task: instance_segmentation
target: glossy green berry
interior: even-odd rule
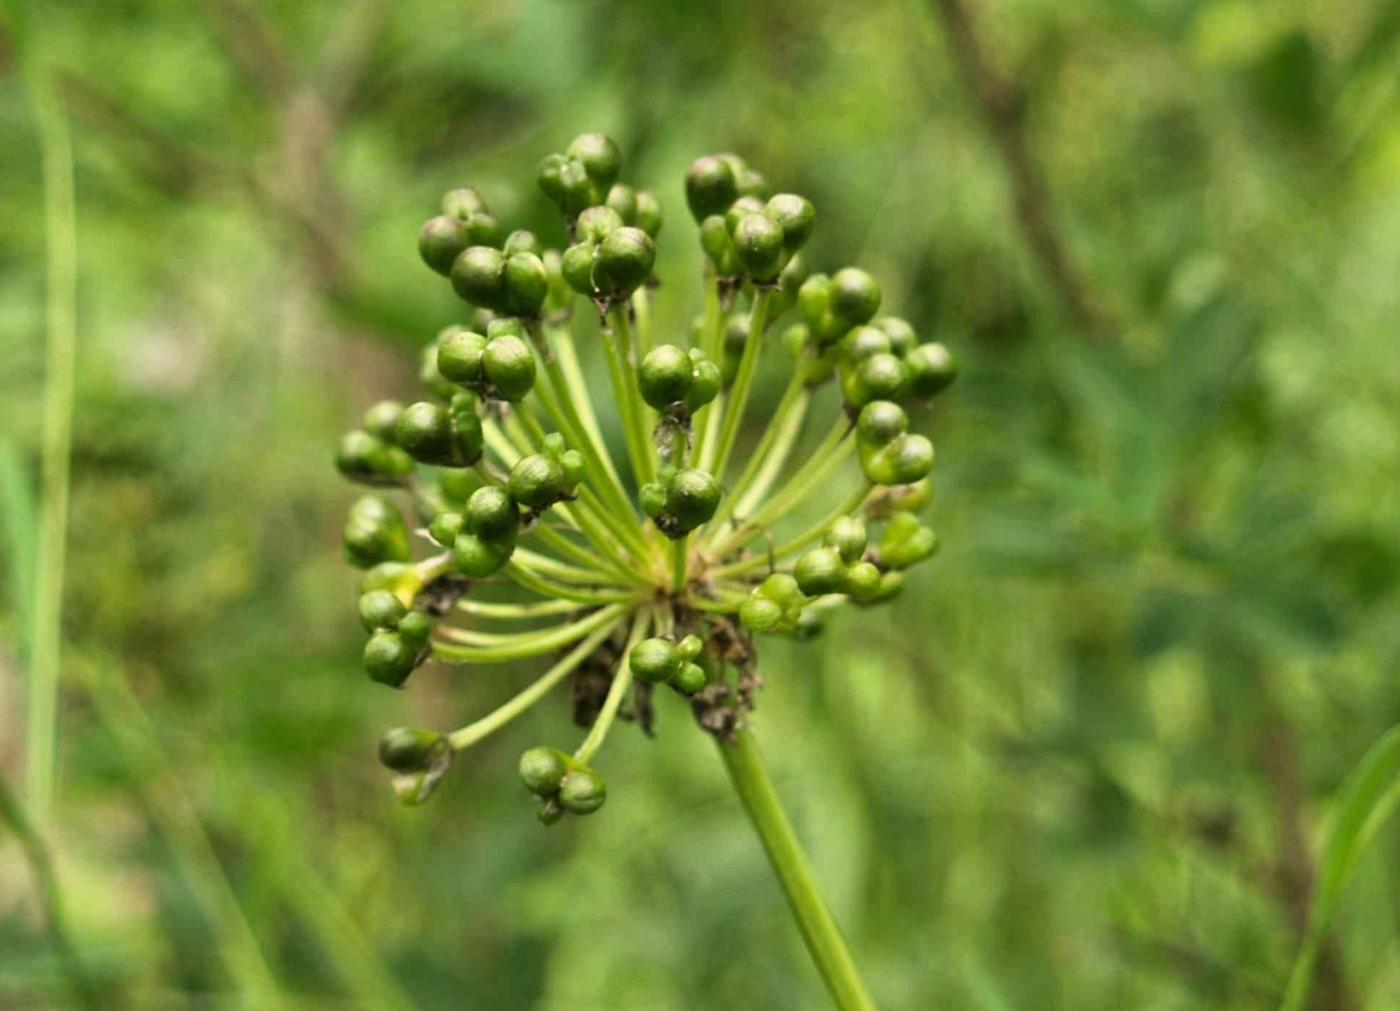
[[[846,565],[839,553],[834,548],[817,548],[804,553],[794,566],[793,576],[804,595],[817,596],[840,592],[845,582],[846,574]]]
[[[343,544],[346,557],[353,564],[362,568],[368,568],[387,561],[403,562],[412,557],[407,528],[400,514],[391,502],[379,495],[368,495],[362,497],[352,505],[343,532]]]
[[[452,504],[464,504],[473,492],[483,485],[484,478],[476,471],[468,468],[447,468],[439,472],[438,483],[438,490],[445,501]]]
[[[762,596],[752,595],[740,607],[739,616],[742,623],[746,628],[756,632],[767,632],[777,629],[783,619],[785,609],[776,602]]]
[[[534,386],[537,368],[534,355],[528,344],[518,337],[508,333],[492,338],[485,346],[483,356],[483,370],[487,381],[498,398],[515,403],[524,398]]]
[[[943,344],[930,342],[919,345],[910,351],[905,361],[909,376],[909,394],[915,398],[926,399],[935,396],[955,380],[958,370],[957,358]]]
[[[540,188],[566,215],[573,217],[597,201],[594,197],[596,185],[589,177],[583,164],[579,161],[561,154],[551,154],[542,160],[537,169],[537,181]]]
[[[621,170],[622,158],[619,148],[613,140],[602,133],[593,132],[579,135],[570,144],[564,153],[582,165],[587,176],[599,192],[606,194],[616,181]]]
[[[520,506],[537,511],[546,509],[565,495],[565,477],[559,461],[543,453],[535,453],[521,458],[511,469],[508,480],[509,494]]]
[[[437,544],[450,548],[464,528],[464,518],[461,513],[453,511],[446,511],[437,514],[430,522],[428,528],[429,535]]]
[[[843,587],[843,591],[856,601],[868,601],[878,594],[881,580],[880,570],[870,562],[858,561],[847,568]]]
[[[692,382],[685,400],[685,408],[692,413],[713,400],[721,388],[723,377],[720,367],[713,362],[698,348],[691,348],[689,354],[692,365]]]
[[[445,333],[438,341],[436,357],[436,368],[441,376],[453,383],[469,386],[474,386],[482,381],[484,374],[483,358],[488,340],[481,334],[459,328],[455,328]]]
[[[490,539],[496,539],[513,536],[519,527],[519,511],[516,503],[508,492],[498,487],[489,485],[476,490],[468,501],[465,513],[465,526],[471,533]]]
[[[794,628],[801,616],[805,598],[794,576],[784,573],[773,573],[754,589],[739,611],[740,620],[748,628],[757,632],[786,631]]]
[[[702,690],[707,682],[706,674],[702,667],[695,663],[687,663],[671,678],[670,682],[681,694],[692,695]]]
[[[909,323],[901,318],[890,316],[884,316],[873,321],[873,325],[886,334],[890,343],[890,351],[903,358],[918,345],[917,334]]]
[[[860,455],[863,469],[870,480],[879,485],[899,485],[913,483],[927,476],[933,466],[934,450],[931,442],[921,434],[907,433],[897,437],[873,453],[862,450]]]
[[[427,643],[433,627],[433,620],[427,612],[420,610],[411,610],[400,619],[397,629],[398,633],[405,643],[412,648],[419,649]]]
[[[907,414],[899,405],[888,401],[878,401],[867,404],[857,417],[856,438],[861,445],[877,448],[886,444],[898,436],[904,434],[908,426]]]
[[[407,607],[389,590],[374,590],[361,595],[358,606],[359,616],[363,626],[368,633],[381,629],[396,630],[400,621],[407,613]]]
[[[695,220],[699,222],[710,216],[723,214],[738,196],[737,182],[731,164],[726,160],[716,156],[704,156],[694,161],[686,174],[685,184],[687,204]]]
[[[636,211],[634,219],[631,223],[645,232],[655,240],[659,234],[664,221],[664,216],[662,208],[655,195],[647,190],[641,190],[636,193]]]
[[[412,459],[398,446],[362,430],[357,430],[346,434],[342,439],[336,455],[336,467],[346,477],[361,484],[376,485],[399,484],[413,469]]]
[[[921,523],[913,513],[901,512],[891,517],[880,540],[878,554],[880,563],[888,569],[903,570],[933,555],[938,547],[938,538],[932,529]]]
[[[763,213],[780,227],[785,248],[790,256],[807,243],[815,226],[815,208],[809,200],[799,195],[785,193],[775,195],[766,203]]]
[[[397,727],[388,731],[381,737],[378,747],[378,758],[385,767],[398,772],[412,772],[426,770],[448,747],[448,742],[442,734],[429,730],[404,727]]]
[[[543,257],[545,251],[543,244],[533,231],[525,230],[517,230],[510,233],[506,238],[502,246],[503,253],[508,257],[518,253],[528,253],[538,257]]]
[[[629,660],[632,673],[638,679],[647,683],[661,683],[669,681],[678,674],[686,663],[675,645],[663,638],[653,637],[638,642],[629,653]]]
[[[413,566],[404,562],[387,561],[378,564],[367,570],[361,581],[360,588],[361,595],[379,589],[386,589],[395,594],[407,607],[423,583],[421,577]]]
[[[423,225],[419,235],[418,248],[421,257],[426,264],[437,273],[448,276],[456,259],[470,243],[465,222],[455,217],[445,215],[431,218]]]
[[[441,205],[443,214],[463,220],[466,220],[474,215],[487,212],[486,205],[479,192],[472,187],[461,187],[449,191],[443,196]]]
[[[832,278],[831,308],[835,314],[853,324],[864,324],[875,317],[881,302],[881,291],[879,286],[869,274],[857,268],[846,268],[837,272]]]
[[[624,226],[612,232],[599,244],[594,273],[595,282],[601,290],[614,295],[628,295],[642,285],[650,276],[655,256],[655,247],[650,237],[641,229]]]
[[[404,683],[415,666],[418,650],[408,645],[397,632],[382,630],[375,632],[366,643],[363,654],[364,667],[373,680],[394,687],[399,687]]]
[[[453,263],[450,273],[453,288],[461,298],[476,305],[494,309],[501,305],[503,298],[501,278],[505,266],[506,258],[500,250],[486,246],[473,246],[464,250]]]
[[[852,327],[841,340],[842,350],[848,361],[858,362],[877,354],[892,354],[893,345],[890,336],[884,329],[868,325]]]
[[[649,352],[643,359],[638,368],[638,385],[643,398],[647,404],[660,412],[687,398],[693,379],[693,362],[687,351],[673,345],[660,345]]]
[[[480,459],[484,450],[484,428],[477,410],[477,399],[471,394],[463,392],[454,396],[449,408],[453,429],[454,454],[452,461],[444,461],[453,465],[471,466]]]
[[[704,648],[704,642],[699,636],[691,634],[684,637],[676,646],[677,651],[683,660],[690,662],[695,661],[701,654]]]
[[[825,538],[827,545],[835,549],[847,565],[859,560],[865,551],[867,544],[867,531],[864,521],[855,516],[843,516],[834,521]]]
[[[488,540],[478,535],[465,532],[457,537],[452,550],[454,566],[461,574],[471,578],[485,578],[500,570],[509,560],[514,549],[514,538]]]
[[[597,257],[597,245],[585,243],[579,243],[568,248],[564,253],[561,260],[561,273],[568,286],[580,294],[592,296],[596,290],[593,273]]]
[[[750,213],[740,218],[734,226],[731,236],[737,258],[746,273],[757,280],[768,281],[777,277],[785,263],[786,255],[783,228],[763,213]]]
[[[502,225],[488,213],[482,212],[473,215],[465,221],[467,237],[470,245],[487,246],[498,248],[502,246],[505,238],[505,231]]]
[[[577,766],[568,770],[564,775],[559,785],[558,802],[568,812],[581,815],[593,813],[604,804],[607,794],[605,782],[597,772],[585,767]]]
[[[739,197],[725,212],[723,216],[727,230],[732,238],[740,222],[744,217],[755,214],[761,215],[765,205],[763,201],[755,197]]]
[[[740,274],[740,265],[724,217],[720,215],[713,215],[704,219],[700,225],[700,239],[701,247],[714,266],[716,274],[721,277],[731,277]]]
[[[894,400],[901,396],[908,384],[908,375],[904,362],[893,354],[881,352],[871,355],[851,364],[842,371],[841,387],[844,399],[854,407],[862,407],[874,400]]]
[[[368,409],[362,418],[362,428],[371,434],[383,439],[392,441],[395,437],[395,430],[398,420],[404,409],[403,404],[395,400],[385,400],[377,403]]]
[[[618,183],[612,186],[605,201],[605,205],[615,211],[624,224],[636,224],[637,208],[637,194],[633,188],[624,184]]]
[[[532,317],[538,315],[548,293],[548,275],[540,258],[532,252],[516,252],[505,259],[501,284],[503,288],[500,305],[505,311],[513,315]]]
[[[721,495],[720,486],[714,477],[706,471],[698,469],[687,469],[676,472],[667,485],[664,512],[670,519],[671,530],[664,531],[670,536],[677,536],[701,526],[713,516],[718,506]]]
[[[452,420],[448,410],[439,404],[428,401],[422,401],[405,408],[396,425],[396,442],[413,458],[425,463],[438,464],[451,462],[455,456],[455,446]]]
[[[626,226],[622,217],[612,206],[600,205],[587,208],[579,216],[575,225],[575,234],[578,241],[596,244],[601,242],[609,235]]]
[[[518,766],[520,778],[529,791],[541,797],[552,797],[558,792],[562,781],[570,765],[569,757],[557,749],[544,746],[535,746],[522,753]]]

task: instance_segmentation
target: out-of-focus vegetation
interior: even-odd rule
[[[537,825],[512,769],[519,750],[568,718],[565,696],[464,760],[427,807],[399,809],[372,754],[386,725],[458,726],[523,684],[528,668],[426,671],[401,695],[367,683],[338,530],[351,495],[329,466],[335,435],[391,382],[411,393],[414,349],[462,310],[416,259],[415,229],[449,185],[473,183],[508,223],[558,239],[556,215],[530,183],[534,159],[584,129],[608,130],[628,154],[627,177],[658,190],[668,210],[658,272],[677,278],[701,269],[679,183],[692,156],[730,148],[819,207],[810,261],[825,270],[857,250],[895,309],[962,356],[964,378],[919,425],[940,447],[934,520],[946,547],[890,608],[842,616],[814,644],[761,643],[766,684],[755,720],[814,863],[884,1008],[1263,1009],[1278,1006],[1310,905],[1328,813],[1347,774],[1400,713],[1400,9],[1384,0],[972,0],[983,61],[1012,91],[975,93],[942,5],[914,0],[252,3],[147,1],[43,6],[0,36],[0,498],[7,538],[0,594],[0,764],[20,784],[45,368],[45,206],[36,118],[19,61],[32,56],[72,131],[77,199],[77,367],[56,806],[45,824],[74,941],[107,1007],[681,1009],[822,1007],[823,996],[711,748],[679,704],[661,707],[658,740],[620,731],[607,761],[612,802],[596,818],[551,831]],[[1331,1011],[1400,1005],[1400,833],[1381,826],[1339,903],[1335,936],[1321,946],[1311,1006]],[[37,915],[23,848],[0,835],[0,1007],[59,1007],[70,992]],[[658,291],[659,332],[681,333],[698,306],[698,284]],[[1008,169],[1006,130],[1020,139],[1045,201],[1030,207]],[[1057,279],[1026,225],[1041,216],[1071,272]]]

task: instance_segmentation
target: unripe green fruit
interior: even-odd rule
[[[469,386],[480,383],[484,373],[483,359],[488,340],[480,334],[459,328],[448,333],[438,341],[436,356],[436,368],[440,375],[451,382]]]
[[[567,812],[580,815],[589,814],[597,810],[604,804],[607,794],[606,786],[601,776],[593,770],[585,767],[575,767],[566,772],[559,785],[558,802]]]
[[[417,650],[411,647],[394,631],[381,630],[375,632],[366,643],[363,654],[363,663],[372,680],[394,687],[399,687],[404,683],[416,664]]]
[[[803,595],[799,586],[794,576],[784,573],[774,573],[766,577],[757,590],[768,598],[781,604],[788,605],[801,602]]]
[[[783,619],[784,608],[777,603],[764,597],[751,596],[740,606],[739,615],[742,625],[756,632],[767,632],[776,629]]]
[[[464,528],[464,517],[460,512],[441,512],[433,518],[428,527],[429,536],[437,543],[445,547],[451,547]]]
[[[660,345],[648,353],[638,367],[638,384],[642,397],[648,405],[662,412],[672,405],[685,399],[691,387],[693,378],[693,365],[690,354],[675,345]]]
[[[636,191],[631,187],[620,183],[612,185],[606,198],[605,205],[615,211],[624,224],[635,225],[638,207]]]
[[[862,407],[874,400],[891,400],[899,397],[906,387],[907,375],[904,363],[900,359],[889,353],[877,353],[864,358],[842,372],[842,390],[845,401],[855,407]]]
[[[505,233],[503,226],[492,216],[488,213],[480,212],[466,219],[465,224],[466,234],[469,245],[482,246],[497,248],[501,247],[504,241]]]
[[[453,504],[464,504],[471,494],[481,486],[484,480],[476,471],[466,468],[448,468],[439,472],[438,490],[446,502]]]
[[[452,420],[446,408],[439,404],[422,400],[405,408],[396,425],[396,440],[401,448],[415,459],[425,463],[435,464],[450,463],[455,457],[455,447]]]
[[[518,767],[521,780],[529,791],[541,797],[551,797],[557,793],[570,764],[569,757],[559,750],[544,746],[536,746],[525,751],[521,756]]]
[[[578,293],[591,296],[595,290],[593,275],[597,254],[597,246],[587,243],[579,243],[568,248],[564,253],[561,260],[561,273],[567,284]]]
[[[484,450],[484,431],[481,419],[477,413],[474,398],[464,409],[457,406],[458,400],[454,397],[454,406],[450,412],[452,418],[454,439],[455,455],[452,464],[471,465],[480,460]]]
[[[361,581],[360,588],[361,594],[378,589],[386,589],[394,593],[406,606],[422,586],[422,579],[413,565],[402,562],[394,561],[387,561],[376,565],[367,571]]]
[[[378,759],[387,768],[397,772],[412,772],[426,770],[447,746],[446,739],[439,733],[423,729],[400,727],[387,731],[380,740],[378,747]]]
[[[704,219],[700,225],[700,240],[702,249],[713,264],[717,275],[723,277],[736,276],[739,272],[739,264],[728,229],[722,216],[713,215]]]
[[[476,214],[486,213],[486,205],[478,191],[471,187],[460,187],[447,192],[442,199],[442,210],[445,215],[465,220]]]
[[[885,333],[889,339],[891,352],[901,357],[908,355],[918,344],[917,336],[911,325],[900,317],[886,316],[875,320],[873,325]]]
[[[789,254],[796,252],[809,240],[815,225],[815,208],[809,200],[798,195],[785,193],[773,196],[764,207],[764,214],[775,222],[781,228],[785,248]]]
[[[862,324],[871,320],[878,311],[881,300],[881,291],[879,286],[869,274],[856,268],[846,268],[839,271],[832,277],[831,308],[834,313],[852,324]]]
[[[703,352],[698,349],[691,349],[690,354],[693,367],[691,387],[685,401],[686,409],[692,413],[713,400],[720,390],[723,379],[720,367],[704,356]]]
[[[346,478],[363,484],[378,485],[398,484],[413,468],[412,459],[400,448],[367,432],[357,430],[346,434],[342,439],[336,455],[336,467]]]
[[[663,209],[653,192],[642,190],[636,193],[636,210],[634,222],[630,222],[645,232],[655,240],[659,234],[664,221]]]
[[[523,457],[512,467],[508,480],[509,495],[521,506],[538,511],[547,508],[559,500],[564,493],[564,476],[561,464],[556,459],[539,453]]]
[[[361,568],[369,568],[386,561],[406,561],[412,556],[407,529],[399,512],[389,501],[379,496],[364,496],[351,507],[343,532],[343,544],[345,556],[350,563]]]
[[[649,482],[639,488],[639,501],[645,514],[654,520],[658,520],[665,509],[666,491],[666,486],[659,482]]]
[[[542,258],[545,251],[542,243],[534,232],[522,229],[511,232],[506,238],[502,246],[503,253],[508,257],[512,256],[518,253],[528,253]]]
[[[783,228],[763,213],[750,213],[739,219],[733,230],[732,241],[740,264],[749,275],[758,280],[771,280],[779,274],[785,262],[786,255]]]
[[[465,223],[457,218],[444,215],[429,219],[421,228],[418,240],[418,250],[423,261],[437,273],[448,276],[457,257],[470,244]]]
[[[878,593],[881,576],[879,569],[870,562],[858,561],[847,568],[843,590],[855,601],[869,600]]]
[[[383,400],[368,409],[362,418],[362,429],[384,440],[394,440],[397,421],[404,409],[403,404],[395,400]]]
[[[842,339],[841,344],[847,358],[853,362],[860,361],[879,353],[892,353],[892,340],[884,330],[873,326],[865,325],[851,328]]]
[[[725,211],[724,216],[726,228],[732,239],[741,220],[747,216],[753,214],[761,215],[764,208],[764,202],[756,197],[740,197]]]
[[[913,483],[927,476],[933,466],[934,450],[930,441],[920,434],[906,433],[893,440],[872,454],[861,451],[862,466],[868,478],[879,485],[897,485]]]
[[[846,578],[846,566],[838,552],[831,548],[817,548],[802,554],[794,567],[793,575],[803,594],[811,596],[840,592]]]
[[[738,196],[737,183],[734,172],[728,161],[715,156],[704,156],[695,160],[688,171],[685,182],[687,204],[697,223],[712,215],[723,214]]]
[[[513,536],[519,526],[519,512],[516,504],[509,493],[498,487],[488,485],[476,490],[468,501],[465,516],[467,529],[478,536],[492,540]]]
[[[471,578],[485,578],[500,570],[509,560],[514,548],[514,539],[486,540],[475,534],[463,532],[455,541],[453,547],[453,564],[460,573]]]
[[[923,524],[912,513],[902,512],[894,515],[886,527],[879,545],[879,562],[888,568],[898,570],[907,568],[933,555],[938,547],[938,539],[933,530]]]
[[[420,357],[419,379],[428,392],[434,396],[448,401],[457,392],[457,388],[440,374],[437,367],[437,341],[426,344],[423,348]],[[444,339],[448,333],[461,329],[459,326],[445,329],[438,339]]]
[[[697,659],[702,653],[704,646],[703,640],[697,635],[691,634],[684,637],[676,646],[677,651],[683,660],[691,662]]]
[[[639,641],[628,654],[632,674],[645,683],[662,683],[670,680],[680,672],[685,662],[676,647],[664,638],[654,637]]]
[[[827,544],[838,552],[845,563],[849,565],[861,557],[867,547],[867,532],[865,524],[860,518],[852,516],[843,516],[834,521],[825,538]]]
[[[608,235],[599,245],[594,275],[599,288],[612,294],[627,295],[644,283],[650,275],[654,262],[655,248],[650,237],[639,228],[623,227]]]
[[[606,194],[616,181],[620,173],[622,162],[621,152],[615,142],[604,134],[593,132],[580,135],[571,142],[565,153],[582,165],[587,175],[601,193]]]
[[[919,345],[909,352],[906,361],[909,377],[909,392],[911,396],[921,399],[931,398],[951,384],[957,376],[958,366],[956,357],[943,344],[930,342]]]
[[[476,305],[492,309],[500,307],[503,301],[502,278],[505,262],[504,254],[495,248],[484,246],[473,246],[466,249],[458,256],[451,269],[450,276],[453,288],[460,297]]]
[[[575,227],[577,241],[590,243],[595,245],[602,242],[608,235],[626,226],[622,217],[612,206],[600,205],[587,208],[579,215]]]
[[[710,473],[697,469],[685,469],[677,472],[667,486],[664,512],[669,515],[678,531],[687,532],[701,526],[713,516],[718,506],[721,494],[719,484]]]
[[[540,258],[531,252],[519,252],[509,256],[505,261],[502,280],[504,290],[501,305],[509,314],[530,317],[537,316],[548,293],[548,275]]]
[[[551,154],[542,160],[537,169],[537,182],[543,192],[568,216],[574,216],[596,202],[594,197],[597,186],[589,177],[583,164],[578,160],[559,154]]]
[[[536,379],[536,365],[534,355],[527,343],[516,336],[505,334],[489,340],[485,348],[483,358],[485,377],[502,399],[513,402],[523,399],[533,387]]]
[[[697,663],[685,663],[670,682],[681,694],[692,695],[704,688],[707,681],[705,672]]]
[[[371,633],[380,629],[396,629],[407,611],[405,605],[389,590],[374,590],[360,596],[358,610],[361,622],[366,631]]]
[[[878,447],[883,446],[907,430],[908,420],[905,411],[898,405],[889,401],[875,401],[866,405],[858,415],[856,431],[857,440],[863,446]]]
[[[397,631],[402,639],[410,648],[419,649],[426,644],[431,634],[434,620],[425,612],[420,610],[412,610],[405,614],[398,623]]]

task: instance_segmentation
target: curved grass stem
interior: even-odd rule
[[[782,808],[749,729],[740,728],[730,742],[717,742],[733,785],[760,838],[810,954],[838,1011],[875,1011],[876,1005],[868,992],[839,927],[822,898],[805,855]]]
[[[448,661],[471,663],[497,663],[546,653],[576,641],[605,624],[617,620],[626,612],[626,604],[614,604],[605,607],[576,622],[538,631],[503,635],[459,629],[447,629],[439,633],[466,645],[458,645],[438,639],[433,640],[432,647],[434,654]]]

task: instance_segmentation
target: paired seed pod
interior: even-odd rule
[[[661,345],[651,350],[643,359],[638,368],[638,385],[644,401],[659,412],[675,415],[688,416],[715,398],[721,386],[721,371],[698,347],[685,350],[673,345]]]
[[[442,214],[427,221],[420,230],[418,248],[423,261],[437,273],[448,277],[458,256],[471,246],[500,247],[505,237],[504,229],[489,213],[480,195],[472,187],[464,187],[447,192],[442,199]]]
[[[932,467],[934,452],[931,442],[920,434],[908,432],[908,415],[899,405],[890,401],[875,401],[866,405],[858,415],[856,429],[857,449],[863,471],[873,483],[881,485],[901,485],[916,482],[927,476]]]
[[[365,495],[351,506],[342,537],[345,558],[355,567],[367,569],[386,561],[404,562],[412,557],[406,525],[396,507],[387,499],[379,495]]]
[[[704,646],[698,635],[688,635],[678,643],[659,637],[645,639],[635,645],[629,653],[629,661],[633,675],[639,680],[651,684],[669,684],[682,694],[691,695],[703,688],[706,682],[705,670],[696,662]]]
[[[518,402],[534,387],[537,369],[534,355],[517,320],[492,320],[485,336],[462,328],[451,328],[439,338],[435,362],[439,374],[450,382],[466,387],[485,399]]]
[[[453,562],[458,571],[469,577],[481,578],[491,575],[505,565],[513,554],[520,525],[520,512],[515,501],[506,489],[489,485],[476,490],[468,500],[459,529],[452,542]]]
[[[480,460],[484,447],[484,436],[475,396],[459,392],[445,405],[431,401],[421,401],[404,408],[395,423],[394,436],[399,447],[413,459],[422,463],[453,467],[468,467]]]
[[[566,282],[577,292],[595,300],[619,300],[627,297],[650,277],[655,257],[655,247],[650,236],[640,228],[625,225],[620,214],[608,205],[587,207],[576,221],[576,242],[564,252],[561,262],[561,272]]]
[[[548,276],[540,257],[532,252],[518,252],[508,253],[490,246],[471,246],[462,251],[450,267],[450,279],[457,294],[466,301],[500,314],[531,317],[538,315],[548,293]]]
[[[703,470],[666,467],[661,470],[656,481],[642,485],[639,495],[643,509],[664,535],[677,540],[707,522],[715,514],[721,495],[719,484],[712,475]]]
[[[604,203],[620,174],[622,161],[621,152],[611,139],[600,133],[586,133],[574,138],[564,153],[549,154],[539,164],[536,175],[539,188],[571,220],[587,208]]]
[[[606,800],[607,792],[606,783],[596,771],[575,761],[572,757],[557,749],[537,745],[523,753],[519,763],[519,774],[526,788],[544,801],[538,815],[545,824],[554,824],[565,812],[581,815],[591,814],[599,809]]]

